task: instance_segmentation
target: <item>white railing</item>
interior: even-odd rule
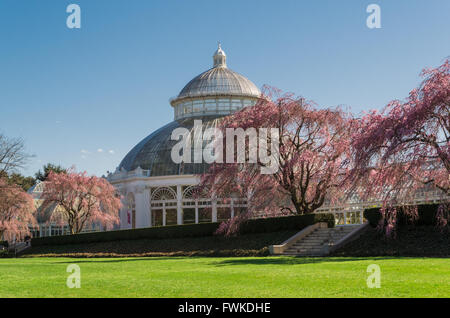
[[[113,173],[109,173],[107,177],[105,178],[109,181],[113,181],[129,179],[143,177],[150,177],[151,175],[151,171],[149,170],[145,170],[139,167],[138,166],[135,170],[129,171],[124,170],[124,169],[116,171]]]
[[[30,226],[29,229],[32,237],[44,237],[64,235],[70,234],[70,230],[68,225],[50,224],[43,223],[36,226]],[[95,232],[104,231],[99,225],[91,225],[93,226],[88,226],[82,229],[81,233]]]
[[[341,205],[329,205],[323,206],[315,211],[315,213],[332,213],[335,217],[335,222],[336,226],[342,226],[360,224],[364,223],[363,213],[365,209],[381,207],[383,203],[382,201],[369,201],[367,202],[358,202]],[[445,196],[439,191],[430,191],[426,192],[418,192],[415,197],[399,204],[400,205],[407,205],[436,204],[446,202],[450,202],[450,196]]]

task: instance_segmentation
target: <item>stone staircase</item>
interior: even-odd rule
[[[24,242],[18,242],[14,245],[13,243],[10,247],[9,245],[9,252],[12,253],[18,254],[22,252],[31,247],[31,245],[30,243],[28,244]]]
[[[304,237],[290,245],[287,249],[283,251],[282,255],[307,256],[323,256],[328,254],[332,246],[343,238],[348,234],[361,226],[362,225],[351,225],[347,226],[344,226],[332,228],[325,228],[321,227],[317,228],[313,231]]]

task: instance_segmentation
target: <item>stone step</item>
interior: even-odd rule
[[[343,232],[338,232],[322,233],[313,233],[308,236],[326,236],[341,235],[345,235],[351,232],[352,231],[345,231]]]
[[[349,233],[332,233],[328,234],[311,234],[306,237],[306,238],[315,237],[338,237],[347,235]]]
[[[304,240],[297,242],[292,245],[296,245],[311,244],[322,244],[328,242],[328,240],[324,240],[312,241],[302,241]]]
[[[309,252],[307,251],[311,252],[313,251],[316,252],[320,252],[324,250],[324,248],[303,248],[299,249],[289,249],[284,252]]]
[[[338,232],[318,232],[312,233],[309,235],[340,235],[349,233],[352,231],[340,231]]]
[[[342,233],[313,233],[307,236],[325,236],[340,235],[347,234],[344,232]]]
[[[305,251],[287,251],[282,255],[298,255],[307,254],[324,255],[328,253],[326,251],[316,250],[309,250]]]
[[[302,240],[296,243],[318,243],[326,241],[328,241],[328,239],[304,239],[306,240]]]
[[[327,252],[319,251],[291,251],[283,253],[283,255],[325,255],[326,253]]]
[[[323,253],[313,253],[308,252],[304,253],[286,253],[282,255],[291,256],[322,256],[327,254]]]
[[[342,237],[346,235],[324,235],[318,236],[314,235],[312,236],[306,236],[308,237],[304,238],[304,240],[311,239],[320,239],[333,238]]]
[[[322,250],[328,248],[327,246],[320,246],[316,247],[306,247],[298,248],[288,249],[289,252],[289,250],[293,251],[297,251],[310,250]]]
[[[326,237],[316,238],[318,237],[313,238],[309,237],[302,240],[300,240],[305,242],[308,241],[313,241],[313,242],[317,241],[321,241],[339,239],[345,236],[334,236],[332,237]]]
[[[323,242],[333,240],[337,240],[342,238],[340,237],[333,237],[331,238],[309,238],[298,241],[301,242],[308,242],[312,243]]]
[[[350,226],[334,228],[320,228],[311,233],[299,241],[296,242],[283,252],[284,255],[307,256],[322,256],[328,254],[328,249],[332,246],[338,241],[344,237],[355,229],[361,225],[356,225],[350,227]]]
[[[325,242],[327,243],[313,244],[299,244],[293,245],[289,248],[296,248],[309,247],[307,248],[314,247],[322,247],[332,245],[334,245],[334,242]]]
[[[326,234],[339,234],[337,235],[342,234],[346,234],[351,232],[353,230],[350,230],[346,231],[341,231],[329,232]]]
[[[332,239],[339,238],[342,236],[331,237],[327,236],[325,237],[309,237],[305,238],[302,240],[300,241],[309,241],[307,240],[314,241],[320,241]]]

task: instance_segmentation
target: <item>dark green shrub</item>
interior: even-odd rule
[[[439,205],[438,204],[435,204],[431,205],[419,205],[418,210],[419,219],[418,220],[417,225],[436,225],[436,216]]]
[[[199,224],[176,225],[146,228],[100,232],[87,233],[83,233],[72,235],[55,236],[51,237],[33,238],[31,242],[32,246],[49,245],[59,245],[85,243],[113,241],[120,240],[130,240],[146,238],[170,238],[191,237],[195,237],[212,235],[216,230],[219,224],[220,223],[203,223]]]
[[[55,236],[51,237],[35,238],[32,239],[32,246],[53,245],[80,244],[98,242],[144,239],[156,239],[175,238],[212,236],[217,229],[220,223],[202,223],[200,224],[174,225],[170,226],[144,228],[129,230],[122,230],[102,232],[84,233],[73,235]],[[334,226],[334,216],[331,214],[312,214],[307,215],[248,220],[242,225],[241,234],[274,232],[286,230],[300,230],[310,225],[320,222],[327,222],[330,228]]]
[[[428,205],[418,205],[418,218],[414,224],[417,225],[436,225],[436,215],[439,204],[430,204]],[[381,218],[380,208],[373,208],[364,210],[364,216],[369,222],[374,228],[378,225]],[[398,225],[404,225],[408,223],[408,217],[406,216],[401,211],[398,214]]]
[[[328,227],[334,227],[335,220],[333,214],[308,214],[304,215],[285,217],[268,218],[258,219],[253,219],[246,222],[241,226],[240,233],[245,234],[251,233],[272,232],[280,231],[285,230],[300,230],[310,225],[320,222],[326,222],[328,225]]]
[[[372,209],[368,209],[364,210],[364,218],[369,222],[372,227],[376,227],[378,225],[381,218],[380,208],[370,208]]]
[[[8,255],[8,249],[9,245],[7,241],[0,241],[0,258],[3,257],[7,257]]]

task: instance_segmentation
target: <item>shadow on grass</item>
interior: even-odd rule
[[[184,260],[207,259],[212,261],[206,265],[221,266],[246,265],[299,265],[321,263],[336,263],[356,261],[374,261],[398,259],[407,259],[408,257],[211,257],[193,256],[189,257],[177,256],[167,257],[141,257],[119,258],[110,259],[104,258],[82,258],[74,259],[71,261],[56,261],[53,263],[61,264],[84,263],[122,263],[140,261],[154,262],[155,261],[170,261]],[[215,260],[218,258],[221,260]]]
[[[247,265],[299,265],[321,263],[336,263],[356,261],[369,261],[390,260],[394,259],[407,258],[405,257],[342,257],[338,258],[326,257],[266,257],[264,258],[232,258],[216,262],[211,263],[211,265],[220,266]]]

